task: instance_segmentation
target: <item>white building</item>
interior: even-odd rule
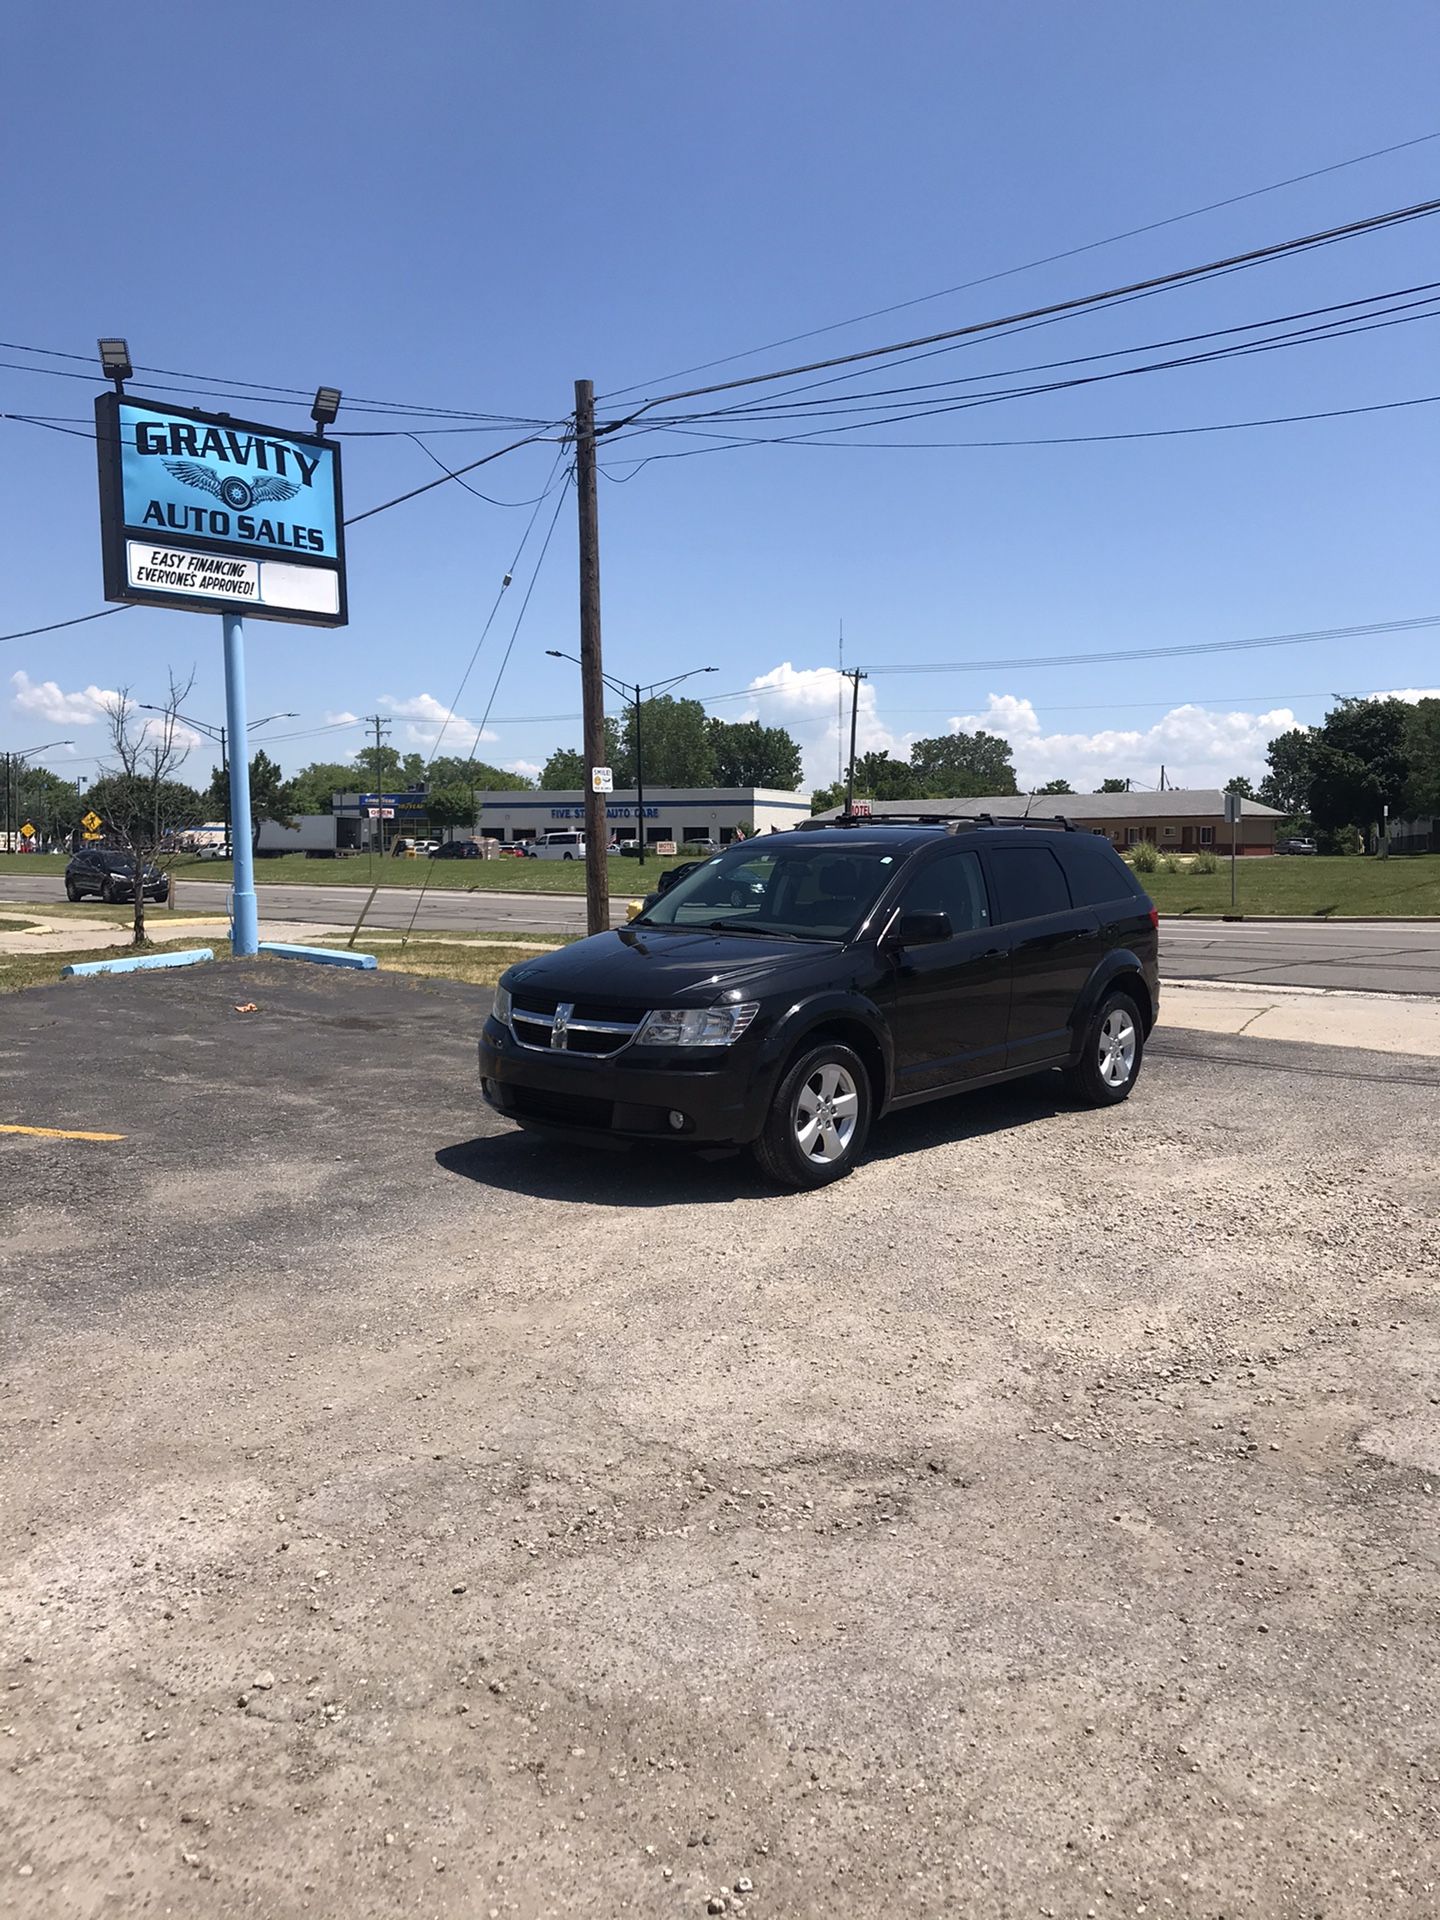
[[[643,836],[646,846],[664,842],[682,843],[709,840],[729,843],[743,825],[746,831],[787,830],[811,817],[808,795],[756,788],[715,789],[645,786]],[[478,792],[477,832],[508,843],[537,839],[548,831],[583,827],[586,795],[579,790]],[[604,797],[611,835],[620,840],[640,838],[637,793],[632,787]]]
[[[728,844],[742,825],[748,831],[788,830],[810,818],[810,802],[806,794],[749,787],[726,789],[645,787],[644,844],[713,840]],[[477,791],[476,833],[507,844],[535,840],[551,831],[583,827],[586,795],[580,790]],[[381,801],[394,811],[386,824],[385,840],[426,834],[423,793],[373,795],[336,792],[331,803],[335,814],[359,819],[364,831],[366,803]],[[635,789],[621,789],[605,797],[610,833],[619,840],[640,838]]]

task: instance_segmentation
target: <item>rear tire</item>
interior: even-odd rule
[[[1116,1104],[1130,1096],[1143,1063],[1144,1033],[1140,1011],[1131,997],[1118,989],[1106,995],[1085,1024],[1077,1060],[1066,1070],[1066,1081],[1074,1096],[1090,1106],[1101,1107]]]
[[[751,1150],[764,1177],[787,1188],[817,1188],[849,1174],[864,1148],[871,1123],[872,1097],[867,1071],[856,1053],[840,1042],[827,1041],[805,1050],[782,1076],[763,1129]]]

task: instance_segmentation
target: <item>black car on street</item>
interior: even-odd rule
[[[819,1186],[848,1172],[862,1153],[872,1121],[889,1111],[1049,1069],[1062,1068],[1075,1095],[1097,1107],[1121,1101],[1133,1090],[1159,1006],[1158,912],[1107,839],[1058,820],[995,823],[987,816],[941,822],[918,815],[905,821],[846,820],[737,844],[679,876],[629,925],[513,966],[503,975],[478,1047],[482,1096],[518,1124],[576,1137],[750,1147],[766,1175],[792,1187]]]
[[[134,899],[136,860],[129,852],[107,848],[85,847],[71,858],[65,872],[65,889],[68,900],[79,901],[90,893],[112,904]],[[161,903],[169,897],[170,877],[150,862],[142,868],[142,889],[145,897]]]

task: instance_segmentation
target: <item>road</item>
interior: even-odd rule
[[[1162,925],[1162,970],[1167,978],[1440,995],[1440,924],[1426,921],[1356,922],[1219,922],[1167,918]],[[568,935],[584,932],[584,903],[582,895],[443,891],[426,893],[416,914],[416,889],[381,889],[365,920],[371,927],[409,927],[413,913],[417,930],[526,930]],[[365,905],[370,889],[332,886],[260,886],[261,920],[350,923]],[[52,877],[0,876],[0,901],[53,904],[60,888]],[[224,913],[229,895],[226,883],[185,879],[180,896],[182,911]],[[612,917],[619,925],[634,891],[621,888],[612,893]]]

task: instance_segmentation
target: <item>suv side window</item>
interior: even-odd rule
[[[1105,838],[1094,834],[1066,836],[1062,852],[1063,860],[1076,904],[1099,906],[1144,896],[1138,880]]]
[[[984,880],[977,855],[971,851],[957,851],[931,863],[914,876],[907,885],[900,903],[900,912],[943,912],[948,916],[954,935],[984,927],[991,922]]]
[[[1072,900],[1065,876],[1053,852],[1048,847],[1026,847],[989,850],[988,859],[996,887],[999,919],[1006,922],[1030,919],[1071,909]]]

